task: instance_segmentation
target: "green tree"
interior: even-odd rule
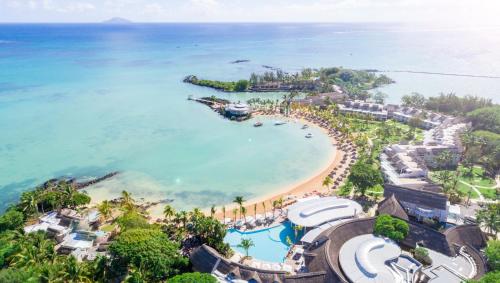
[[[216,283],[217,281],[211,274],[207,273],[204,273],[194,272],[192,273],[186,273],[179,275],[177,275],[168,280],[168,283]]]
[[[251,239],[242,238],[241,242],[236,246],[245,250],[245,254],[247,258],[249,255],[249,249],[255,245]]]
[[[500,108],[499,104],[494,106],[477,109],[467,114],[467,119],[471,122],[474,129],[477,130],[485,130],[494,132],[500,135]]]
[[[168,222],[169,221],[170,221],[175,214],[176,213],[174,208],[173,207],[169,205],[165,205],[164,209],[163,210],[163,214]]]
[[[122,207],[123,208],[127,211],[130,211],[135,209],[135,201],[132,197],[130,193],[124,190],[123,190],[121,194],[121,201],[120,203]]]
[[[247,80],[241,80],[237,81],[234,87],[234,91],[243,92],[241,91],[246,91],[248,89],[249,83]]]
[[[381,235],[389,238],[397,242],[402,241],[408,234],[409,230],[409,226],[405,221],[395,218],[394,218],[389,215],[385,214],[380,214],[376,219],[374,226],[374,235]]]
[[[405,95],[401,98],[403,106],[421,108],[423,108],[426,102],[426,98],[421,94],[415,92],[410,95]]]
[[[24,217],[22,213],[12,208],[8,210],[4,214],[0,216],[0,232],[2,232],[8,230],[16,230],[22,227],[24,223]]]
[[[64,282],[80,283],[81,282],[91,282],[90,276],[85,268],[83,264],[79,264],[74,256],[68,256],[64,262],[63,266],[63,270],[60,271],[60,278]]]
[[[325,186],[327,190],[328,189],[333,185],[333,181],[331,177],[330,176],[326,176],[322,183],[322,185],[324,188]]]
[[[361,194],[363,197],[366,193],[366,190],[378,184],[382,184],[383,180],[382,176],[379,170],[375,169],[371,164],[366,163],[360,159],[352,166],[350,174],[348,178],[351,183],[352,183],[354,187],[356,192]]]
[[[140,228],[150,228],[151,226],[145,217],[134,211],[129,211],[131,212],[127,212],[116,219],[116,224],[117,222],[121,230],[123,231]]]
[[[485,253],[488,260],[488,264],[490,267],[492,271],[500,271],[500,240],[490,240],[485,250]]]
[[[500,271],[493,271],[495,272],[490,272],[486,273],[483,277],[478,280],[467,280],[467,283],[496,283],[500,282]]]
[[[157,282],[180,273],[186,269],[188,262],[187,258],[183,257],[178,251],[180,247],[177,243],[171,242],[163,232],[155,229],[132,229],[121,233],[116,240],[110,245],[109,250],[112,262],[111,266],[115,274],[123,274],[126,270],[126,266],[143,266],[146,271],[146,276],[148,281]]]
[[[112,213],[112,208],[111,204],[108,200],[104,200],[99,204],[97,208],[99,212],[103,222],[105,222],[111,217]]]
[[[382,104],[384,104],[385,100],[388,96],[388,95],[382,92],[379,91],[377,92],[373,95],[373,100],[374,98],[375,103]]]
[[[236,196],[234,200],[232,201],[237,204],[238,204],[240,211],[240,218],[241,220],[241,215],[243,204],[245,201],[243,197],[244,196]]]
[[[476,218],[478,223],[483,226],[486,227],[491,234],[495,234],[499,231],[500,227],[500,204],[496,203],[491,203],[486,205],[486,207],[480,210],[476,213]]]

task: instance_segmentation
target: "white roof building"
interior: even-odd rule
[[[354,201],[335,197],[326,197],[322,198],[314,199],[302,202],[298,202],[290,206],[288,210],[288,219],[295,225],[299,225],[303,227],[316,227],[326,223],[338,220],[356,217],[358,214],[362,213],[362,209],[361,205]]]
[[[408,282],[413,282],[414,273],[422,266],[417,261],[412,258],[405,256],[401,256],[401,248],[393,241],[389,239],[376,236],[372,234],[365,234],[353,238],[349,240],[341,247],[339,255],[339,262],[344,272],[352,282],[366,283],[371,282],[377,283]]]

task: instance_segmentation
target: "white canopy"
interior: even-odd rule
[[[362,212],[362,207],[356,202],[351,200],[334,197],[322,197],[324,198],[313,199],[301,202],[298,202],[290,206],[288,210],[288,219],[295,225],[299,225],[305,227],[315,227],[328,222],[342,219],[351,218]]]
[[[349,219],[345,219],[343,220],[337,220],[325,223],[309,231],[302,237],[300,241],[308,244],[313,243],[316,238],[324,231],[339,224],[348,220]]]

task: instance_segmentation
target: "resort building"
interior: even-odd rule
[[[428,171],[427,167],[423,161],[414,151],[412,145],[406,145],[396,144],[385,147],[380,157],[380,165],[386,182],[397,185],[402,185],[416,187],[423,185],[427,183],[426,179],[427,177]]]
[[[231,103],[226,105],[224,109],[225,115],[227,117],[233,119],[239,119],[248,117],[251,113],[251,109],[249,105],[245,103],[237,102],[239,103]]]
[[[38,223],[24,227],[25,233],[30,233],[38,231],[45,231],[49,237],[53,238],[57,243],[55,250],[61,254],[71,254],[76,257],[78,261],[87,260],[93,260],[98,254],[102,254],[107,248],[110,234],[102,231],[91,231],[92,224],[96,222],[100,215],[95,211],[91,211],[83,215],[74,210],[68,209],[62,209],[60,212],[52,211],[40,217]]]
[[[305,244],[311,244],[320,233],[346,220],[359,217],[363,213],[361,205],[352,200],[334,197],[323,197],[295,203],[288,208],[287,216],[292,225],[300,226],[304,229],[305,235],[299,240]]]
[[[338,105],[340,113],[345,114],[355,114],[367,116],[371,117],[377,120],[388,120],[388,111],[384,109],[384,104],[369,103],[361,101],[356,100],[354,101],[347,101],[343,104]]]
[[[448,217],[448,212],[450,204],[447,197],[442,193],[442,188],[436,185],[425,185],[418,188],[412,188],[399,186],[395,186],[390,184],[384,184],[384,196],[386,199],[380,204],[384,206],[384,202],[398,202],[404,209],[406,213],[420,221],[424,219],[433,219],[440,222],[446,222]]]
[[[457,119],[448,118],[445,122],[431,129],[424,132],[424,140],[419,144],[396,144],[387,146],[380,155],[382,172],[387,183],[401,186],[417,188],[430,183],[428,179],[428,168],[451,168],[456,167],[459,161],[462,150],[460,135],[468,126]],[[444,152],[450,153],[450,160],[448,164],[439,164],[436,157],[440,156]]]
[[[400,107],[400,108],[390,113],[390,116],[395,120],[404,123],[409,123],[410,120],[414,118],[418,118],[421,122],[420,126],[425,129],[430,129],[438,126],[447,120],[454,118],[443,115],[437,113],[429,112],[423,110],[410,107]]]
[[[213,249],[205,245],[197,248],[189,255],[195,271],[212,273],[221,282],[252,282],[273,283],[282,282],[286,283],[355,282],[401,282],[405,283],[422,282],[438,282],[457,283],[472,279],[476,280],[482,277],[486,271],[486,261],[479,250],[486,246],[486,238],[477,225],[468,225],[454,226],[441,231],[433,229],[428,226],[411,221],[406,213],[405,208],[392,196],[379,204],[378,213],[391,215],[407,222],[409,226],[409,235],[399,243],[373,234],[376,217],[347,219],[322,231],[311,244],[302,246],[301,252],[304,268],[295,272],[252,267],[226,259]],[[425,266],[414,258],[408,251],[417,247],[427,248],[432,264]]]
[[[421,269],[422,264],[408,255],[403,255],[400,247],[393,241],[387,238],[379,237],[372,234],[364,234],[352,238],[345,242],[340,249],[339,254],[339,264],[349,280],[349,281],[362,283],[367,282],[382,282],[386,283],[397,282],[415,282],[417,273]]]

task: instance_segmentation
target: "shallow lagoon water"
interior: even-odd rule
[[[339,66],[362,68],[430,70],[444,72],[499,75],[500,50],[494,48],[500,39],[499,31],[426,30],[406,31],[400,27],[381,25],[308,25],[286,24],[274,25],[158,24],[154,25],[109,26],[97,25],[0,25],[0,194],[0,210],[17,198],[20,192],[53,177],[63,176],[92,177],[118,170],[124,172],[121,176],[93,189],[93,193],[112,196],[124,189],[131,191],[136,197],[172,198],[176,207],[206,207],[231,201],[235,195],[244,195],[246,199],[268,193],[308,178],[325,165],[333,149],[328,140],[318,129],[310,128],[315,138],[306,140],[298,123],[277,127],[271,126],[272,119],[263,119],[265,127],[252,128],[253,121],[234,123],[223,119],[202,105],[185,100],[189,96],[221,95],[235,101],[248,99],[252,94],[226,94],[182,83],[184,75],[193,74],[213,79],[227,80],[248,77],[251,72],[264,72],[262,65],[277,66],[293,72],[304,67]],[[428,95],[453,90],[460,94],[475,93],[498,100],[499,80],[423,76],[397,73],[393,76],[399,83],[382,89],[390,94],[389,101],[397,102],[400,96],[414,89]],[[249,63],[231,64],[236,59],[250,59]],[[282,95],[276,94],[259,94],[276,99]]]

